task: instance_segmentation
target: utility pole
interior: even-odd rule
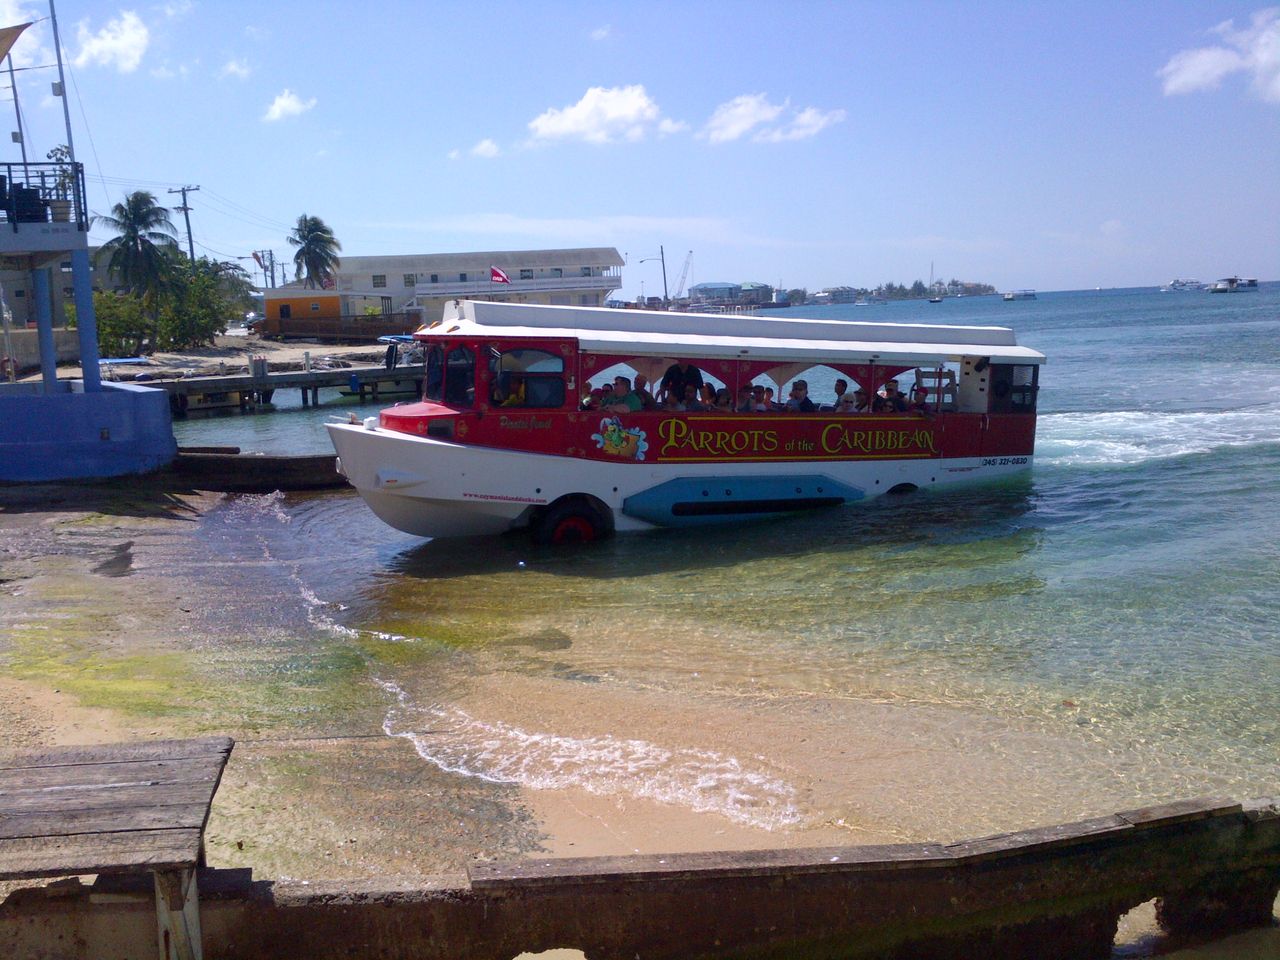
[[[198,191],[201,187],[188,185],[177,189],[168,189],[169,194],[180,193],[182,196],[182,205],[175,208],[183,212],[188,238],[189,257],[193,267],[195,262],[193,241],[190,224],[189,213],[191,208],[187,205],[187,193]]]
[[[264,275],[264,280],[272,288],[276,288],[276,262],[273,250],[258,250],[254,252],[254,257],[263,271]]]

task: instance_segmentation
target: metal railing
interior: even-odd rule
[[[462,281],[447,281],[436,283],[418,283],[414,288],[414,298],[463,297],[472,297],[498,293],[543,292],[557,291],[564,292],[609,292],[621,287],[621,276],[607,275],[548,277],[522,280],[512,276],[510,283],[494,283],[485,275],[474,280]]]
[[[23,223],[74,223],[79,231],[88,231],[88,219],[83,165],[79,163],[59,162],[0,164],[0,213],[16,232]]]

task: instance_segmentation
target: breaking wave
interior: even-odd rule
[[[742,824],[769,830],[797,824],[800,820],[794,789],[783,780],[744,766],[738,759],[708,750],[664,748],[649,741],[608,737],[573,737],[523,730],[505,723],[480,720],[459,709],[415,705],[403,689],[392,681],[375,681],[395,700],[382,725],[386,735],[410,740],[420,757],[445,771],[540,790],[577,788],[601,796],[632,796],[685,807],[701,813],[715,813]]]
[[[1272,403],[1234,410],[1167,413],[1144,411],[1045,414],[1038,419],[1037,465],[1070,466],[1128,465],[1169,458],[1206,453],[1225,448],[1236,448],[1280,443],[1280,411]]]

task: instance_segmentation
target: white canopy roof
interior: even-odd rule
[[[1046,358],[1037,351],[1017,345],[1013,330],[1004,327],[877,323],[773,317],[698,314],[604,308],[536,305],[464,300],[446,303],[443,318],[418,337],[547,337],[576,339],[583,351],[612,355],[767,360],[819,363],[868,363],[913,366],[987,356],[991,362],[1041,364]]]

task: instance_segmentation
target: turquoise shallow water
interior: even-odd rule
[[[806,312],[842,318],[1007,324],[1051,361],[1043,371],[1036,467],[1024,481],[942,494],[919,494],[834,513],[725,530],[634,535],[575,551],[539,551],[520,538],[424,543],[383,526],[349,493],[229,498],[203,522],[211,549],[252,565],[252,575],[286,634],[407,644],[418,656],[370,663],[371,695],[386,698],[389,734],[435,733],[414,740],[425,759],[457,771],[541,787],[572,786],[624,794],[660,789],[657,798],[768,826],[833,817],[822,801],[793,794],[773,759],[754,765],[726,741],[713,757],[656,759],[636,737],[587,741],[457,708],[454,694],[481,675],[508,670],[659,693],[677,702],[844,701],[915,704],[987,716],[1059,739],[1063,749],[1101,757],[1136,796],[1165,798],[1215,792],[1246,796],[1276,792],[1280,770],[1280,284],[1233,295],[1161,294],[1150,289],[1063,293],[1007,304],[993,297]],[[180,443],[230,443],[278,453],[325,450],[322,409],[180,424]],[[242,562],[224,567],[229,583],[250,575]],[[636,771],[664,770],[659,789]],[[830,382],[813,376],[813,394],[825,397]]]

